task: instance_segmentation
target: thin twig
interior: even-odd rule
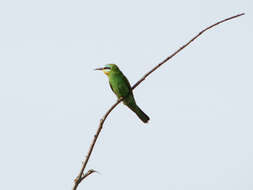
[[[84,171],[86,167],[94,147],[100,133],[103,127],[103,125],[106,119],[111,112],[123,99],[124,98],[120,98],[115,104],[113,104],[100,121],[99,126],[91,144],[84,162],[78,176],[77,177],[74,181],[74,185],[72,189],[72,190],[76,190],[78,186],[82,181],[84,179],[88,176],[96,171],[92,169],[87,172],[84,175]],[[177,54],[191,43],[201,35],[208,30],[222,23],[241,16],[245,14],[246,13],[242,13],[225,19],[215,23],[215,24],[209,26],[200,32],[184,45],[157,65],[150,71],[143,76],[140,80],[133,85],[132,90],[133,90],[142,82],[152,73],[169,60]]]
[[[82,180],[90,175],[95,172],[98,173],[98,172],[92,169],[91,169],[83,175],[80,180]]]

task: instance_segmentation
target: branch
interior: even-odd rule
[[[99,126],[93,140],[91,144],[84,162],[80,171],[79,174],[74,181],[74,185],[72,189],[72,190],[76,190],[78,186],[82,181],[84,179],[96,171],[92,169],[88,171],[88,172],[84,174],[84,171],[86,167],[94,147],[100,133],[103,127],[103,125],[106,119],[111,112],[124,98],[120,98],[116,103],[111,106],[109,110],[108,110],[100,121]],[[181,51],[196,39],[205,32],[213,27],[230,20],[241,16],[245,14],[246,13],[243,13],[227,18],[207,27],[196,35],[189,41],[173,53],[157,65],[150,71],[143,76],[140,80],[133,85],[132,90],[133,90],[142,82],[152,73],[169,60]]]

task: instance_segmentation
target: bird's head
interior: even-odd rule
[[[112,64],[109,64],[105,65],[106,66],[100,68],[96,68],[95,70],[99,70],[103,71],[106,75],[109,75],[111,72],[115,72],[119,70],[120,69],[116,66],[118,65]]]

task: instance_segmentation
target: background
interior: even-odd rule
[[[101,117],[116,100],[116,96],[112,93],[105,75],[92,69],[111,63],[116,63],[133,84],[152,68],[203,29],[219,20],[244,12],[246,15],[218,26],[207,32],[188,47],[145,80],[134,92],[137,103],[152,118],[146,126],[128,108],[121,104],[114,110],[106,121],[93,153],[87,169],[93,168],[101,173],[92,175],[82,182],[78,189],[95,189],[126,190],[130,189],[189,190],[216,189],[245,190],[253,188],[252,109],[253,105],[252,74],[252,35],[253,31],[252,14],[253,3],[249,0],[221,0],[206,1],[194,0],[164,1],[160,0],[152,1],[58,1],[54,0],[34,1],[17,1],[13,0],[0,2],[0,119],[0,189],[10,190],[17,189],[56,189],[67,190],[72,188],[73,182],[79,171]]]

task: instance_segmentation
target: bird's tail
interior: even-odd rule
[[[149,116],[146,115],[137,105],[138,104],[129,104],[131,105],[126,105],[134,112],[135,112],[138,117],[145,123],[147,123],[149,120],[150,119]]]

